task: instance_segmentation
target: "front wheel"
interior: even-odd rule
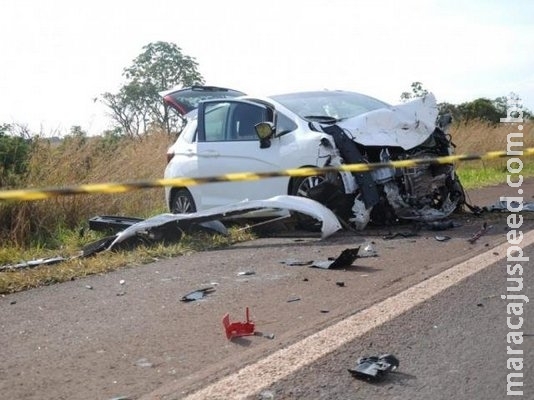
[[[170,209],[173,214],[182,214],[193,213],[197,211],[197,209],[193,198],[190,192],[186,188],[182,188],[173,192],[171,199],[171,205]]]

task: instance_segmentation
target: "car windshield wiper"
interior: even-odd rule
[[[307,115],[303,117],[304,119],[318,122],[323,123],[335,123],[340,121],[336,118],[331,116],[325,115]]]

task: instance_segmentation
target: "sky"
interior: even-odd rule
[[[364,93],[393,104],[400,102],[400,93],[410,90],[411,82],[419,81],[442,102],[460,103],[480,97],[493,98],[515,92],[522,98],[524,106],[534,111],[534,1],[462,0],[271,0],[264,2],[249,0],[204,0],[200,2],[173,0],[97,0],[87,1],[65,0],[2,0],[0,4],[0,123],[15,123],[27,126],[32,132],[51,136],[65,134],[76,124],[90,134],[98,134],[113,126],[108,111],[99,99],[103,92],[117,92],[124,82],[123,71],[149,42],[164,41],[175,43],[184,53],[196,59],[206,84],[228,87],[254,95],[265,95],[304,90],[343,89]]]

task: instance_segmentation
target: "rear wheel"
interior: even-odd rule
[[[171,199],[171,212],[175,214],[181,214],[193,213],[197,211],[197,209],[193,198],[190,192],[186,188],[182,188],[173,192]]]

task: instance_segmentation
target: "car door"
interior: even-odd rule
[[[217,176],[230,173],[247,172],[263,172],[280,170],[280,142],[275,140],[269,148],[261,148],[254,127],[257,123],[274,120],[274,109],[266,105],[244,100],[224,100],[205,101],[200,103],[198,111],[197,164],[199,176]],[[248,181],[211,183],[202,186],[202,208],[208,208],[244,200],[263,199],[278,195],[287,193],[287,177]]]

